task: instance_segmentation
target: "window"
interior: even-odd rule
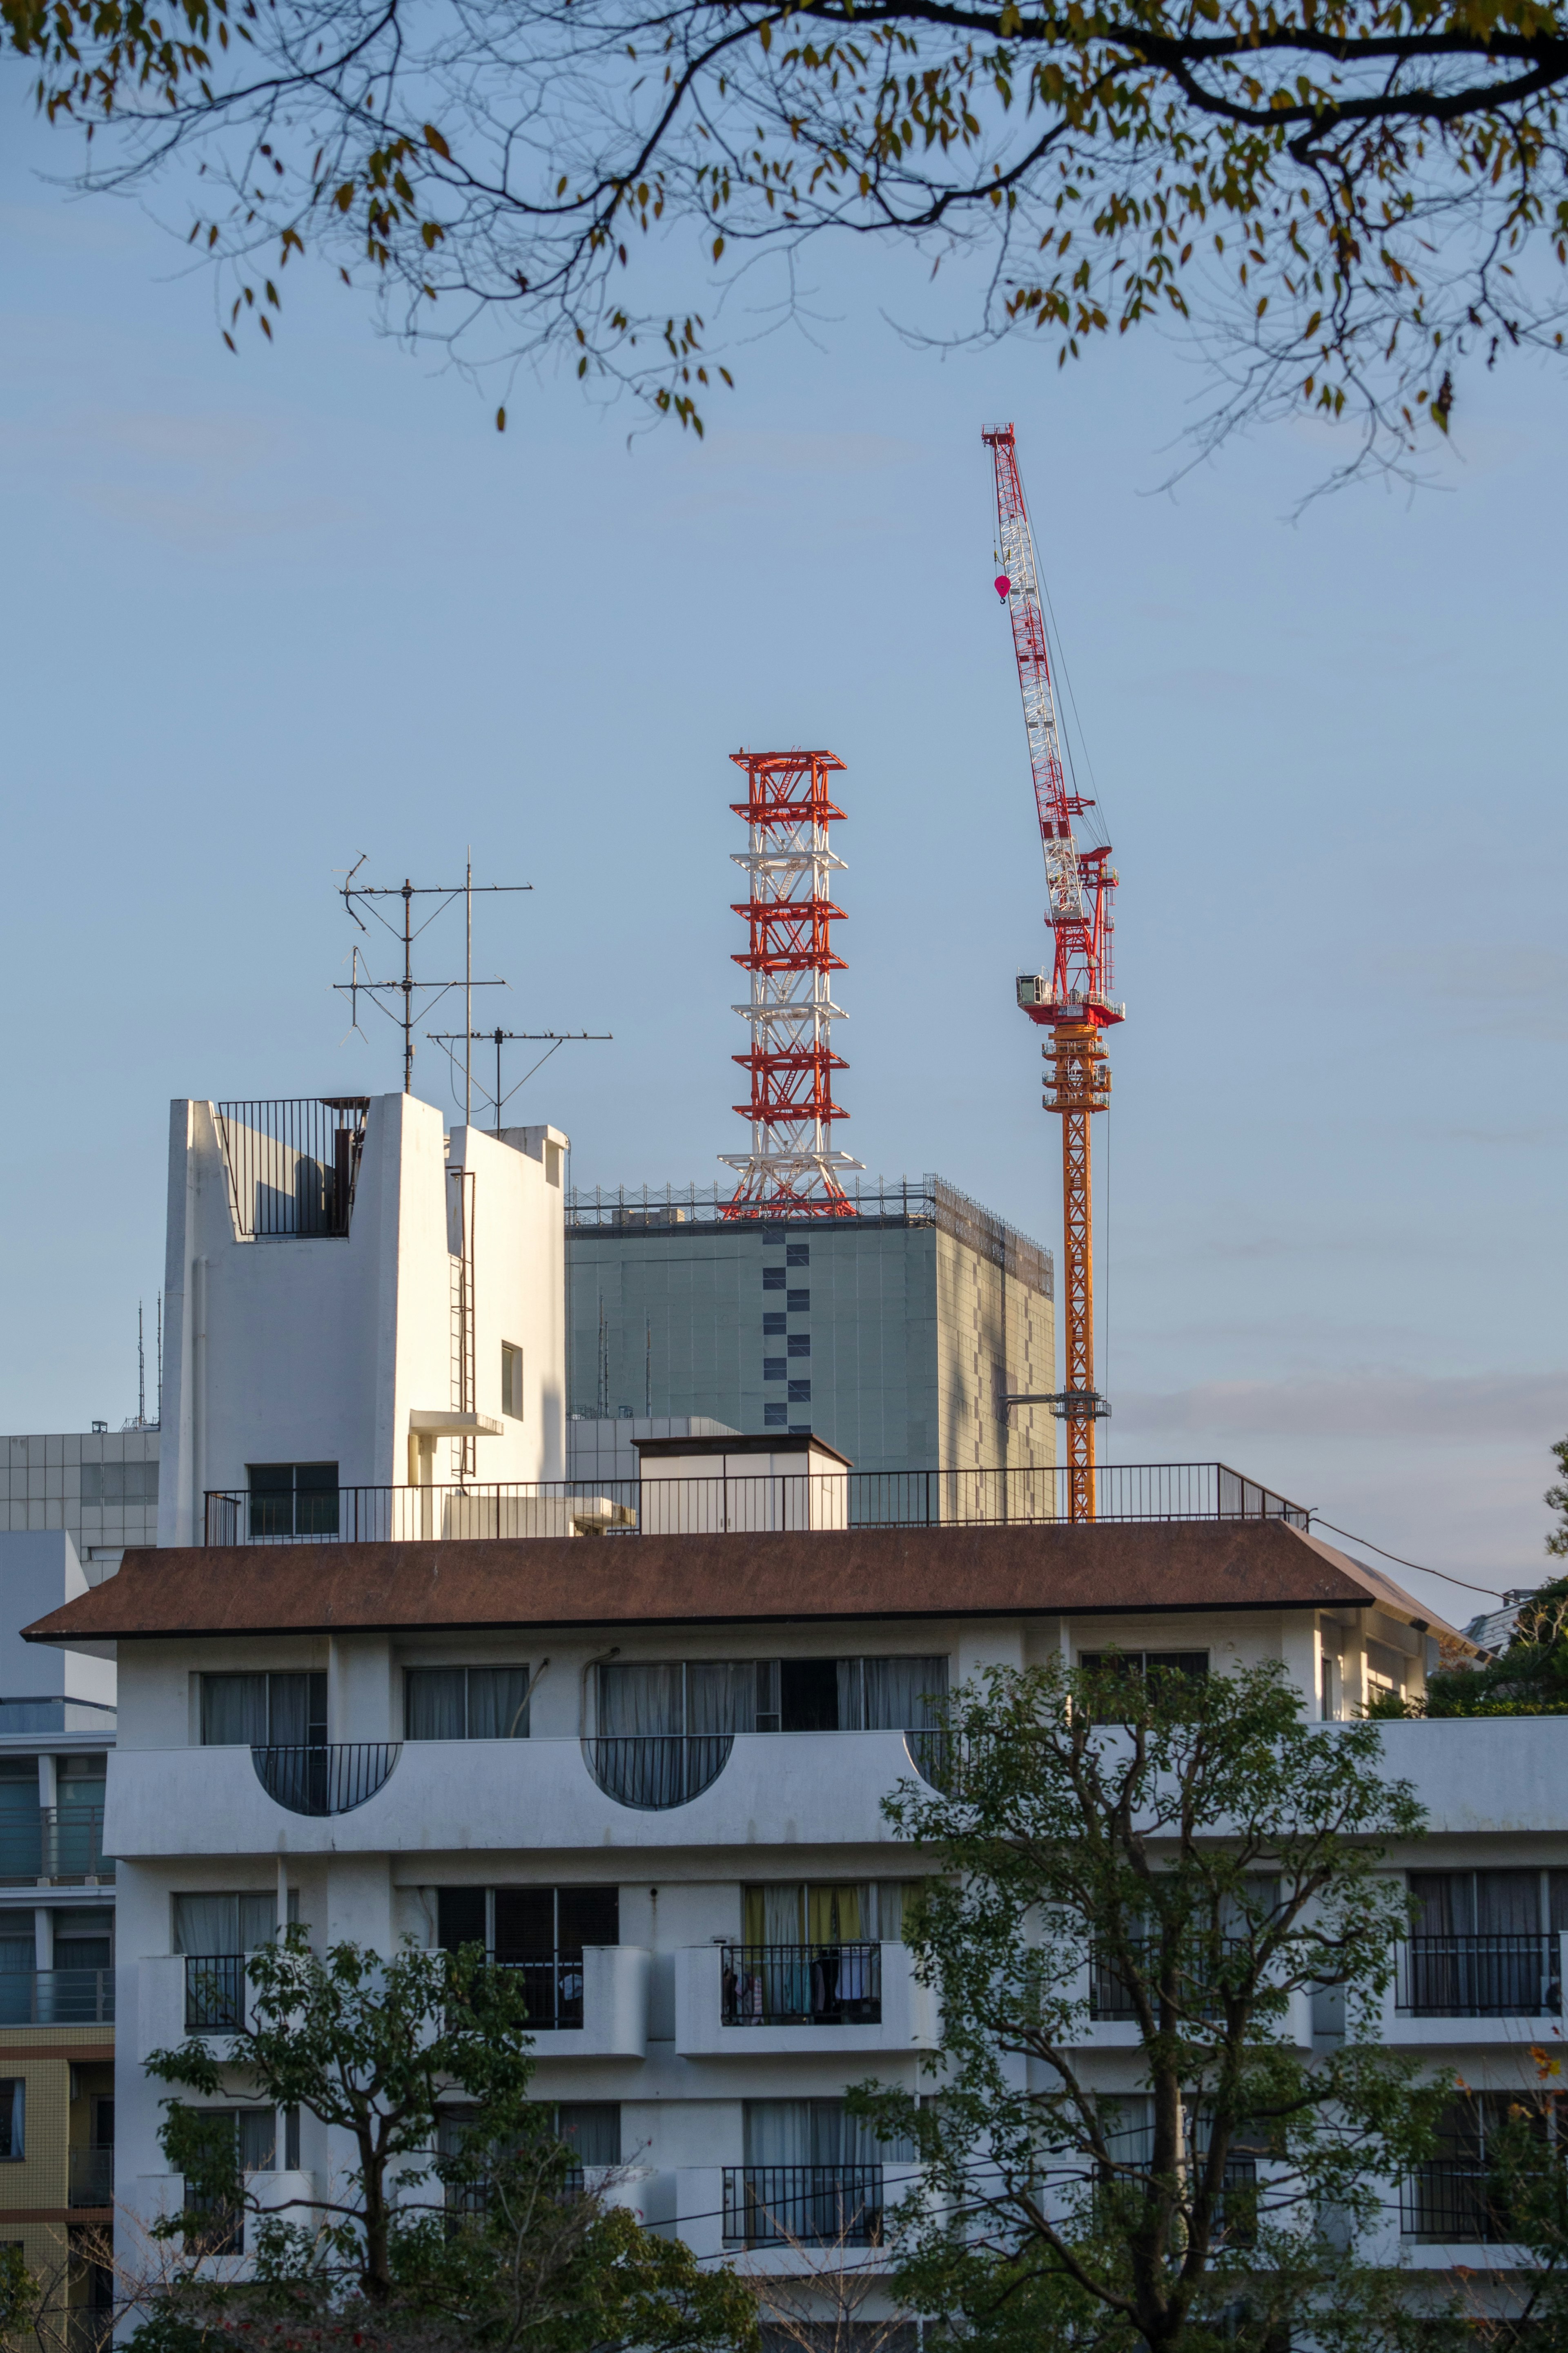
[[[201,1677],[201,1737],[203,1746],[247,1744],[254,1746],[321,1746],[327,1743],[327,1678],[324,1672],[282,1672],[205,1674]]]
[[[85,1504],[147,1506],[157,1503],[159,1465],[156,1460],[143,1461],[110,1462],[82,1462],[80,1479],[80,1501]]]
[[[237,2107],[205,2110],[202,2113],[225,2122],[234,2133],[237,2165],[242,2173],[275,2171],[277,2155],[277,2113],[270,2108]],[[241,2211],[226,2211],[200,2195],[187,2180],[184,2191],[185,2211],[212,2215],[211,2228],[202,2232],[198,2248],[203,2255],[235,2254],[244,2252],[244,2216]]]
[[[799,1314],[810,1313],[811,1295],[809,1289],[789,1289],[786,1298],[786,1308],[789,1313]]]
[[[1555,1936],[1568,1928],[1568,1871],[1529,1868],[1447,1872],[1411,1872],[1407,1887],[1417,1906],[1414,1934],[1418,1937]]]
[[[784,1289],[786,1284],[785,1269],[780,1265],[776,1267],[764,1267],[763,1271],[763,1287],[764,1291],[775,1291]]]
[[[767,1883],[744,1885],[742,1891],[742,1939],[746,1947],[901,1941],[907,1883],[903,1881],[846,1883]]]
[[[763,1313],[763,1326],[764,1336],[783,1336],[786,1330],[786,1317],[783,1310]]]
[[[174,1949],[176,1954],[206,1957],[240,1957],[275,1941],[277,1935],[277,1899],[275,1891],[258,1893],[176,1894],[174,1897]],[[291,1892],[290,1917],[294,1916]]]
[[[792,1404],[810,1403],[811,1399],[811,1384],[809,1379],[796,1379],[788,1381],[787,1393],[788,1401]]]
[[[542,1953],[579,1957],[585,1947],[619,1944],[617,1885],[550,1887],[443,1887],[437,1890],[438,1946],[451,1953],[468,1944],[481,1944],[488,1954],[501,1962]]]
[[[339,1534],[339,1465],[334,1462],[248,1464],[250,1536],[257,1537]]]
[[[807,1333],[793,1333],[788,1335],[787,1355],[792,1357],[809,1357],[812,1352],[811,1335]]]
[[[766,1381],[785,1379],[787,1372],[787,1366],[785,1357],[763,1357],[763,1377]]]
[[[1409,1663],[1402,1654],[1389,1646],[1369,1639],[1364,1645],[1367,1686],[1371,1694],[1404,1694]]]
[[[53,1954],[55,1969],[110,1970],[113,1966],[113,1909],[97,1907],[56,1912],[54,1917]]]
[[[579,2102],[560,2104],[555,2110],[554,2127],[557,2135],[574,2152],[578,2167],[617,2167],[621,2161],[621,2113],[618,2102]]]
[[[502,1668],[410,1668],[405,1671],[405,1736],[410,1740],[489,1740],[528,1737],[530,1672],[527,1664]]]
[[[949,1664],[945,1656],[922,1656],[858,1659],[805,1658],[757,1662],[757,1729],[792,1731],[882,1729],[916,1730],[930,1728],[936,1721],[932,1702],[946,1697]]]
[[[519,1419],[523,1419],[523,1351],[521,1345],[502,1341],[501,1345],[501,1409],[503,1415]]]
[[[1163,1651],[1112,1652],[1089,1651],[1079,1653],[1079,1667],[1087,1672],[1141,1674],[1152,1670],[1169,1670],[1198,1680],[1207,1676],[1209,1659],[1207,1651]]]
[[[805,1240],[787,1243],[785,1255],[786,1266],[797,1267],[808,1265],[810,1261],[810,1244]]]
[[[25,2135],[26,2084],[22,2078],[0,2078],[0,2160],[21,2160],[26,2155]]]
[[[765,1428],[784,1428],[787,1423],[788,1409],[785,1403],[765,1403],[763,1409],[763,1419]]]

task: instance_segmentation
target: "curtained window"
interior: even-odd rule
[[[1408,1889],[1417,1906],[1415,1929],[1415,1936],[1539,1935],[1549,1918],[1555,1928],[1561,1915],[1568,1915],[1568,1873],[1516,1869],[1468,1872],[1410,1873]]]
[[[555,2111],[555,2133],[573,2151],[577,2164],[583,2167],[614,2167],[621,2163],[621,2111],[619,2103],[601,2102],[562,2103]]]
[[[323,1746],[327,1740],[327,1678],[324,1672],[287,1672],[210,1674],[201,1676],[202,1746],[247,1745],[257,1746]]]
[[[205,1957],[239,1956],[273,1942],[277,1935],[277,1894],[270,1893],[176,1894],[174,1898],[174,1950],[178,1954]]]
[[[841,2099],[763,2099],[743,2102],[744,2156],[747,2166],[870,2167],[891,2161],[909,2161],[915,2154],[912,2143],[879,2141],[868,2122],[848,2114]]]
[[[405,1736],[411,1740],[510,1739],[528,1737],[530,1668],[523,1665],[501,1668],[410,1668],[405,1671]]]

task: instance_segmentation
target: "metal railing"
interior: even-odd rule
[[[243,2031],[247,1986],[247,1955],[229,1954],[214,1956],[184,1956],[186,2031],[239,2032]]]
[[[78,2210],[87,2208],[105,2209],[112,2206],[114,2189],[114,2151],[112,2147],[72,2146],[68,2152],[68,2207]]]
[[[342,1815],[364,1804],[386,1784],[401,1753],[401,1742],[252,1746],[251,1755],[257,1778],[270,1798],[295,1814],[315,1817]]]
[[[522,1952],[500,1949],[493,1955],[494,1966],[521,1978],[530,2029],[536,2031],[579,2028],[584,2023],[583,1957],[581,1952]]]
[[[723,2168],[723,2238],[727,2243],[754,2247],[784,2243],[868,2245],[880,2243],[883,2232],[883,2168],[879,2165],[805,2164],[802,2165],[747,2165]]]
[[[627,1807],[644,1810],[663,1810],[682,1805],[697,1798],[715,1781],[728,1761],[734,1743],[731,1734],[695,1735],[672,1734],[584,1737],[582,1746],[593,1778],[605,1793]]]
[[[102,1852],[103,1808],[85,1803],[70,1802],[0,1820],[0,1881],[63,1882],[113,1878],[115,1863]]]
[[[115,1975],[113,1969],[81,1968],[0,1972],[0,2025],[112,2023],[115,2016]]]
[[[342,1487],[311,1494],[310,1512],[285,1526],[279,1499],[237,1489],[206,1492],[205,1542],[216,1546],[300,1542],[400,1542],[562,1536],[578,1534],[700,1535],[720,1534],[942,1526],[1052,1525],[1068,1520],[1066,1465],[1014,1469],[778,1473],[734,1476]],[[1105,1465],[1097,1472],[1098,1519],[1126,1524],[1276,1520],[1305,1528],[1310,1513],[1223,1463]]]
[[[881,2022],[881,1946],[874,1941],[792,1945],[725,1945],[721,1958],[722,2023],[734,2026],[819,2025]]]
[[[1117,1957],[1097,1950],[1091,1956],[1089,1979],[1089,2016],[1096,2021],[1126,2021],[1137,2017],[1132,1989]],[[1189,2018],[1215,2016],[1223,1999],[1223,1989],[1215,1982],[1204,1983],[1211,1969],[1210,1950],[1199,1943],[1184,1959],[1175,1992]],[[1142,1969],[1158,1968],[1159,1947],[1155,1940],[1131,1940],[1127,1950],[1134,1965]],[[1214,1958],[1223,1967],[1226,1956],[1247,1949],[1245,1938],[1225,1938]],[[1151,1982],[1148,1991],[1157,2011],[1159,2001],[1158,1987]]]
[[[1561,1942],[1557,1935],[1521,1933],[1415,1936],[1401,1946],[1397,1954],[1396,2009],[1411,2016],[1543,2018],[1559,2014],[1562,2009]]]
[[[246,1240],[347,1237],[353,1190],[363,1145],[368,1097],[218,1103],[215,1107],[218,1134],[225,1159],[237,1234]]]
[[[1499,2200],[1485,2165],[1475,2158],[1439,2158],[1424,2163],[1402,2182],[1400,2206],[1402,2237],[1452,2242],[1507,2243],[1513,2232],[1505,2203]]]

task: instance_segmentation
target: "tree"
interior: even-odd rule
[[[897,1832],[939,1860],[907,1930],[921,1977],[940,1990],[943,2022],[931,2097],[862,2085],[855,2103],[886,2132],[911,2136],[930,2173],[926,2200],[904,2210],[900,2290],[916,2308],[949,2314],[982,2346],[1056,2344],[1186,2353],[1225,2343],[1266,2353],[1310,2312],[1312,2335],[1326,2345],[1387,2305],[1386,2284],[1354,2261],[1354,2241],[1376,2218],[1386,2184],[1426,2153],[1447,2085],[1420,2083],[1416,2063],[1378,2048],[1376,2010],[1409,1916],[1402,1889],[1377,1867],[1389,1841],[1416,1837],[1424,1817],[1410,1785],[1384,1778],[1376,1725],[1310,1726],[1278,1665],[1193,1680],[1173,1670],[1125,1672],[1113,1655],[1100,1671],[993,1669],[952,1697],[944,1733],[928,1736],[927,1787],[906,1783],[884,1808]],[[1343,2040],[1317,2056],[1293,2031],[1311,1998],[1344,2003]],[[1096,2063],[1085,2051],[1085,2028],[1096,2013],[1131,2022],[1133,2048]]]
[[[704,315],[768,254],[781,277],[748,311],[791,308],[803,248],[826,235],[965,264],[962,334],[1034,331],[1059,361],[1147,322],[1190,322],[1218,370],[1218,395],[1199,433],[1209,443],[1242,417],[1309,412],[1355,423],[1344,471],[1368,460],[1398,463],[1449,428],[1465,371],[1523,346],[1563,352],[1568,12],[1559,0],[0,0],[11,43],[36,64],[39,103],[96,133],[94,184],[123,188],[191,157],[189,237],[233,274],[229,337],[247,317],[270,336],[284,265],[313,247],[380,289],[397,330],[508,367],[553,353],[699,428],[710,375]]]
[[[477,1946],[456,1956],[405,1947],[389,1959],[350,1943],[316,1957],[298,1927],[247,1958],[247,2024],[229,2052],[217,2054],[201,2036],[147,2058],[149,2073],[212,2102],[240,2085],[260,2109],[304,2111],[349,2137],[356,2156],[343,2179],[280,2196],[266,2172],[246,2172],[234,2112],[168,2099],[161,2137],[171,2168],[185,2178],[186,2206],[154,2227],[197,2256],[233,2244],[236,2219],[246,2216],[256,2279],[242,2283],[192,2271],[160,2295],[135,2341],[142,2353],[192,2353],[262,2316],[280,2353],[294,2342],[458,2353],[458,2348],[530,2347],[531,2353],[606,2353],[632,2345],[658,2353],[744,2353],[755,2340],[755,2303],[731,2273],[704,2274],[683,2245],[657,2238],[584,2185],[544,2105],[529,2097],[533,2065],[521,1973],[489,1966]]]
[[[1505,1651],[1477,1668],[1470,1661],[1428,1677],[1425,1713],[1436,1716],[1568,1714],[1568,1574],[1542,1583],[1519,1608]],[[1545,1491],[1544,1501],[1558,1515],[1558,1525],[1545,1536],[1545,1551],[1558,1558],[1568,1555],[1568,1440],[1565,1437],[1552,1447],[1563,1479]]]

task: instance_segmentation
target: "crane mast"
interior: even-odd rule
[[[1062,1122],[1065,1342],[1064,1387],[1046,1398],[1017,1398],[1012,1402],[1046,1402],[1068,1428],[1068,1516],[1077,1522],[1095,1518],[1096,1422],[1110,1411],[1095,1385],[1090,1117],[1107,1105],[1111,1078],[1101,1033],[1123,1018],[1125,1008],[1111,1001],[1112,900],[1117,879],[1108,839],[1079,838],[1100,830],[1063,765],[1033,539],[1016,454],[1015,427],[1010,424],[982,429],[994,460],[999,571],[994,584],[1011,619],[1047,883],[1045,919],[1052,938],[1050,970],[1017,976],[1016,999],[1030,1019],[1051,1033],[1041,1049],[1047,1068],[1042,1101]]]

